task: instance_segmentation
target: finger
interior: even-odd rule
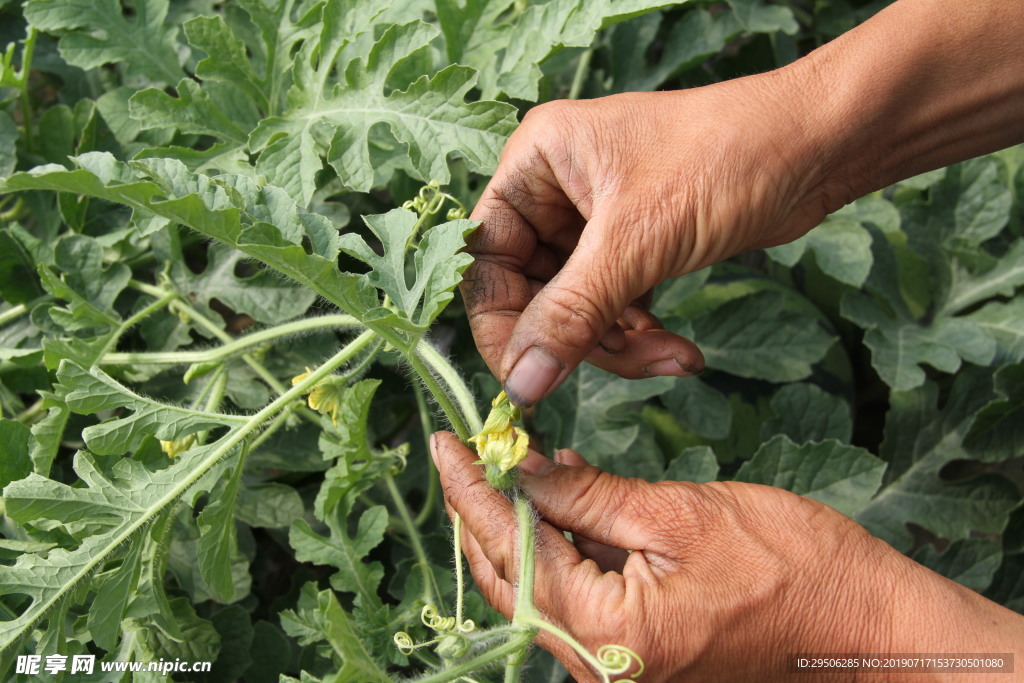
[[[613,354],[591,355],[587,360],[598,367],[628,379],[640,379],[650,377],[690,377],[702,373],[705,364],[703,354],[692,341],[668,331],[659,329],[625,330],[621,350]]]
[[[643,550],[674,557],[684,547],[688,527],[701,524],[694,488],[675,482],[670,486],[619,477],[590,466],[555,467],[540,476],[523,473],[520,477],[520,487],[530,497],[540,514],[554,526],[603,544],[627,550]]]
[[[506,345],[499,375],[511,400],[519,406],[530,406],[553,391],[565,378],[599,343],[633,301],[646,293],[661,276],[656,271],[661,260],[642,256],[635,245],[627,244],[620,223],[625,221],[607,212],[590,220],[575,250],[559,273],[536,294],[518,317]],[[634,377],[642,377],[644,368],[652,362],[676,360],[676,376],[693,366],[699,356],[692,345],[674,337],[680,358],[673,355],[655,359],[648,354],[642,358],[643,366],[627,359],[612,363],[610,367]],[[667,362],[654,370],[662,370],[668,367]],[[641,339],[640,348],[648,345]]]
[[[477,586],[488,603],[498,611],[507,619],[511,619],[514,613],[515,597],[515,591],[512,585],[498,577],[493,566],[486,557],[475,538],[463,527],[461,536],[463,553],[466,557],[470,571]]]
[[[622,572],[629,554],[625,550],[600,543],[579,534],[573,534],[573,542],[582,555],[596,562],[603,572]],[[584,466],[588,464],[581,454],[571,449],[561,449],[554,454],[554,459],[556,463],[567,466]]]
[[[446,498],[454,511],[462,517],[464,527],[477,543],[484,558],[491,564],[498,579],[509,582],[518,580],[518,523],[510,501],[486,482],[479,467],[474,465],[477,456],[462,444],[454,435],[444,432],[434,434],[432,451],[435,456]],[[594,562],[585,560],[561,532],[544,523],[535,524],[535,542],[534,565],[535,571],[534,602],[540,610],[563,622],[567,626],[585,632],[594,626],[589,605],[580,605],[584,597],[598,594],[620,596],[623,591],[621,577],[610,582],[602,580],[603,574]]]
[[[625,329],[630,329],[640,331],[652,329],[664,329],[660,320],[645,307],[635,302],[624,311],[619,320],[621,326]]]
[[[626,347],[625,331],[629,326],[621,323],[624,319],[620,318],[616,323],[612,325],[588,356],[588,359],[612,355],[622,352]],[[545,287],[545,282],[530,277],[529,282],[531,294],[535,296]]]
[[[511,501],[487,483],[480,467],[473,464],[478,457],[449,432],[437,432],[433,441],[441,481],[445,496],[454,511],[462,517],[464,527],[477,541],[483,554],[493,566],[499,579],[508,581],[517,578],[518,562],[518,523]],[[538,580],[543,572],[553,580],[558,573],[570,565],[579,563],[582,559],[570,542],[548,525],[537,525],[536,534]]]
[[[488,603],[508,620],[514,617],[515,589],[511,584],[497,577],[492,564],[487,559],[475,538],[463,526],[461,538],[463,551],[467,559],[470,571],[477,586]],[[575,651],[562,640],[545,631],[541,631],[537,636],[536,643],[550,652],[561,661],[577,680],[587,680],[592,674],[589,668],[579,657]],[[553,467],[553,463],[534,451],[530,456],[545,460]]]
[[[498,171],[488,184],[470,218],[481,221],[481,227],[469,236],[466,250],[474,256],[474,262],[464,274],[460,289],[465,301],[477,347],[492,372],[499,377],[501,359],[516,320],[531,300],[527,276],[546,282],[557,272],[564,260],[560,255],[571,251],[584,225],[584,220],[560,187],[543,156],[522,142],[524,135],[513,135],[503,152]]]

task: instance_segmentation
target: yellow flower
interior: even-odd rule
[[[475,445],[482,464],[494,466],[503,473],[509,471],[526,457],[529,445],[529,437],[525,429],[511,424],[520,418],[519,408],[511,404],[503,391],[492,401],[492,408],[480,433],[468,440]]]
[[[344,391],[344,387],[331,382],[327,382],[318,385],[311,390],[308,397],[308,403],[309,407],[323,415],[331,415],[332,423],[337,428],[337,417]]]
[[[160,440],[161,449],[170,458],[174,458],[180,454],[188,450],[194,445],[196,438],[196,434],[190,434],[183,438],[175,441],[168,441]]]
[[[330,415],[333,425],[337,428],[337,419],[343,396],[346,387],[334,378],[327,378],[316,385],[309,391],[307,400],[309,407],[323,415]],[[292,386],[296,386],[309,377],[313,371],[307,366],[305,372],[293,377],[291,381]]]

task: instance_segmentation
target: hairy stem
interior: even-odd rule
[[[456,513],[454,519],[453,525],[454,545],[454,556],[456,579],[456,624],[458,628],[463,622],[464,596],[465,587],[464,572],[462,558],[462,546],[461,541],[462,521],[461,516]]]
[[[514,504],[519,532],[519,574],[513,623],[521,624],[520,616],[539,616],[534,604],[535,550],[536,538],[532,507],[527,496],[517,491]],[[507,658],[505,672],[505,683],[512,683],[520,680],[522,669],[526,654],[526,648],[520,651],[511,653]],[[531,630],[535,636],[536,628]]]
[[[572,647],[579,657],[588,663],[595,671],[599,672],[604,683],[608,683],[609,679],[603,664],[570,634],[537,616],[536,614],[520,618],[518,614],[514,617],[514,623],[548,632]]]
[[[427,483],[428,487],[426,497],[421,509],[414,522],[417,527],[421,527],[432,515],[436,504],[439,491],[439,477],[430,454],[430,438],[435,430],[433,421],[421,388],[414,384],[414,392],[417,404],[428,462],[426,463],[428,479]]]
[[[458,372],[434,347],[425,341],[421,341],[416,347],[415,352],[410,355],[410,361],[415,357],[421,359],[437,377],[441,379],[448,388],[456,403],[459,414],[463,419],[468,432],[466,436],[459,434],[460,438],[465,441],[472,435],[481,432],[483,424],[472,393]],[[452,414],[445,410],[446,416],[451,420]],[[452,411],[456,412],[456,405],[451,405]]]
[[[357,319],[349,315],[339,314],[308,318],[271,327],[227,342],[216,348],[197,351],[108,353],[101,361],[101,365],[165,364],[169,365],[207,363],[225,361],[251,348],[285,337],[321,329],[344,329],[362,326]]]
[[[26,423],[34,421],[37,416],[43,413],[45,409],[43,399],[39,399],[33,404],[15,416],[14,420],[19,422]]]
[[[101,358],[113,348],[115,348],[121,336],[127,331],[153,313],[167,306],[178,298],[178,293],[171,291],[164,293],[156,300],[122,322],[116,331],[105,344],[102,350],[95,358]]]
[[[532,631],[518,633],[505,642],[475,657],[443,671],[419,679],[418,683],[441,683],[456,680],[468,674],[481,669],[516,651],[525,650],[532,641],[534,635]]]
[[[423,576],[424,584],[424,592],[423,599],[425,604],[436,604],[441,611],[446,611],[440,589],[437,583],[421,541],[419,532],[413,521],[406,504],[391,473],[387,472],[383,476],[385,483],[394,503],[406,532],[418,565]]]
[[[449,394],[424,362],[424,360],[414,352],[409,354],[407,358],[414,369],[445,415],[451,423],[454,430],[460,439],[465,443],[475,432],[469,425],[467,419],[452,400]]]
[[[82,579],[90,574],[126,541],[175,502],[216,464],[282,410],[309,391],[319,382],[351,359],[375,338],[373,331],[365,331],[301,381],[224,436],[187,472],[180,482],[148,506],[147,510],[113,534],[81,567],[61,590],[56,591],[48,600],[32,604],[28,611],[34,616],[25,619],[24,627],[5,633],[6,640],[0,643],[0,650],[16,640],[40,617],[50,612]]]

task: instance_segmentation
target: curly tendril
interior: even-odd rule
[[[410,636],[406,632],[400,631],[394,634],[393,639],[400,652],[405,655],[411,655],[417,646]]]
[[[439,212],[446,200],[456,204],[446,214],[447,220],[453,220],[465,218],[468,213],[465,206],[455,197],[441,190],[438,180],[432,180],[421,188],[415,197],[403,203],[401,208],[423,215],[433,215]]]
[[[597,650],[597,658],[606,673],[610,675],[615,675],[625,673],[636,663],[638,670],[629,677],[636,679],[643,674],[645,667],[644,663],[638,654],[626,647],[617,645],[604,645]]]
[[[469,619],[464,620],[462,623],[457,623],[456,617],[445,617],[440,615],[436,606],[432,604],[426,604],[421,611],[421,621],[429,628],[437,632],[456,631],[467,633],[474,631],[476,627],[475,622]]]

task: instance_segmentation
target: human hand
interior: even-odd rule
[[[666,331],[646,309],[646,294],[664,279],[699,269],[738,253],[795,239],[821,221],[831,207],[818,184],[811,135],[800,118],[800,102],[784,101],[786,76],[776,72],[683,92],[624,94],[587,101],[552,102],[532,109],[506,145],[497,170],[471,216],[483,222],[468,244],[476,262],[465,273],[462,290],[479,351],[514,403],[527,407],[549,394],[582,359],[628,378],[694,375],[703,369],[703,357],[691,342]]]
[[[790,655],[800,653],[1015,652],[1024,640],[1024,618],[916,564],[831,507],[777,488],[734,482],[700,485],[678,482],[651,483],[618,477],[586,465],[579,453],[564,450],[558,466],[533,451],[521,465],[520,486],[538,509],[534,603],[550,622],[571,634],[591,652],[608,643],[632,649],[646,664],[642,681],[774,680],[786,676]],[[450,434],[438,432],[431,442],[450,512],[463,516],[463,546],[476,582],[489,603],[512,619],[518,569],[516,516],[509,500],[486,483],[471,451]],[[579,682],[596,678],[571,648],[542,630],[538,642],[553,653]],[[808,680],[849,680],[849,673],[831,671]],[[562,531],[573,532],[574,542],[567,540]]]

